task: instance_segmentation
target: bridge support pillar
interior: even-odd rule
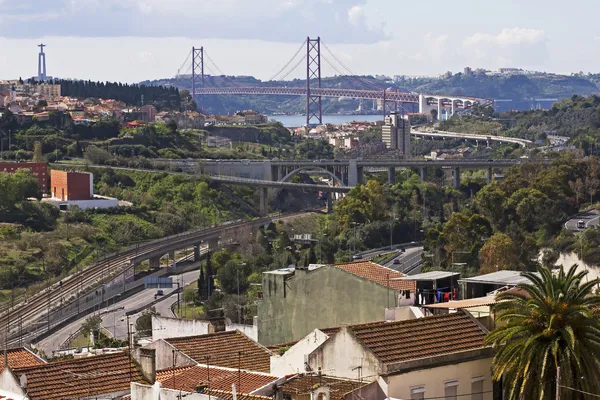
[[[357,185],[359,183],[358,178],[358,171],[357,160],[355,159],[351,159],[350,161],[349,159],[348,174],[348,186],[353,187]]]
[[[425,168],[420,168],[420,179],[422,183],[426,181],[427,175],[427,169]]]
[[[438,121],[442,121],[443,119],[443,113],[442,115],[443,110],[442,103],[442,99],[438,99],[438,112],[437,117]]]
[[[388,184],[390,185],[394,185],[396,182],[396,172],[395,167],[390,167],[388,170]]]
[[[208,239],[208,250],[211,251],[216,251],[218,248],[219,238],[210,238],[212,239]]]
[[[455,100],[452,100],[451,105],[451,114],[448,116],[450,117],[454,115],[455,111]]]
[[[327,209],[326,207],[326,212],[329,213],[333,212],[333,210],[332,193],[327,193],[327,198],[326,203]]]
[[[149,259],[149,263],[150,269],[159,269],[160,267],[160,256],[158,256]]]
[[[200,243],[196,245],[194,245],[194,262],[196,262],[200,261],[201,251],[201,245]]]
[[[268,188],[264,187],[260,187],[262,188],[259,188],[260,195],[259,206],[259,211],[261,216],[266,216],[268,213]]]
[[[460,169],[459,167],[455,167],[453,170],[453,174],[454,188],[459,189],[460,189],[461,184],[460,179]]]
[[[170,253],[169,251],[169,259],[171,260],[175,260],[175,251],[171,251]]]
[[[487,183],[490,184],[492,183],[493,179],[493,171],[491,167],[490,166],[487,170]]]

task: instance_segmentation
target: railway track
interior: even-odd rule
[[[263,218],[253,221],[245,221],[241,220],[229,221],[217,226],[188,232],[160,239],[119,252],[91,265],[30,297],[26,302],[22,301],[0,314],[0,336],[6,344],[22,343],[24,337],[30,337],[33,332],[42,333],[50,327],[50,323],[45,322],[49,312],[53,313],[59,308],[71,305],[76,301],[79,308],[80,298],[94,295],[94,287],[109,282],[133,267],[130,262],[131,259],[152,253],[194,240],[202,241],[205,237],[217,234],[223,234],[230,230],[246,226],[259,226],[276,220],[299,216],[307,212],[300,212]]]

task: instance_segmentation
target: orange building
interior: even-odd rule
[[[48,164],[44,162],[43,163],[25,162],[0,162],[0,172],[6,172],[10,174],[14,173],[20,169],[26,169],[31,171],[34,176],[36,176],[41,189],[42,193],[47,193],[47,178]]]
[[[89,200],[93,198],[93,174],[89,173],[64,171],[56,170],[51,170],[51,193],[53,198],[59,199],[64,201],[71,200]]]

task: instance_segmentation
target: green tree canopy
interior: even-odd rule
[[[512,239],[507,235],[500,232],[496,232],[486,241],[479,254],[480,262],[480,272],[484,274],[502,270],[519,269],[519,260],[517,254],[517,250]]]
[[[531,283],[518,285],[519,291],[499,293],[493,310],[496,314],[497,328],[488,335],[486,342],[492,345],[496,351],[493,361],[493,378],[504,382],[505,398],[509,400],[530,399],[557,399],[556,390],[557,367],[560,367],[560,376],[563,387],[561,394],[564,399],[586,398],[576,391],[600,393],[600,361],[600,320],[596,314],[600,305],[600,297],[592,292],[600,280],[584,282],[587,272],[577,272],[576,264],[566,272],[562,266],[557,274],[544,267],[538,267],[538,273],[524,273]]]

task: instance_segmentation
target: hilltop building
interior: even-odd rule
[[[51,170],[51,197],[43,200],[43,201],[56,206],[60,208],[72,206],[77,206],[82,209],[91,208],[105,208],[116,207],[119,205],[117,199],[103,196],[95,195],[93,185],[93,173],[71,171]]]

